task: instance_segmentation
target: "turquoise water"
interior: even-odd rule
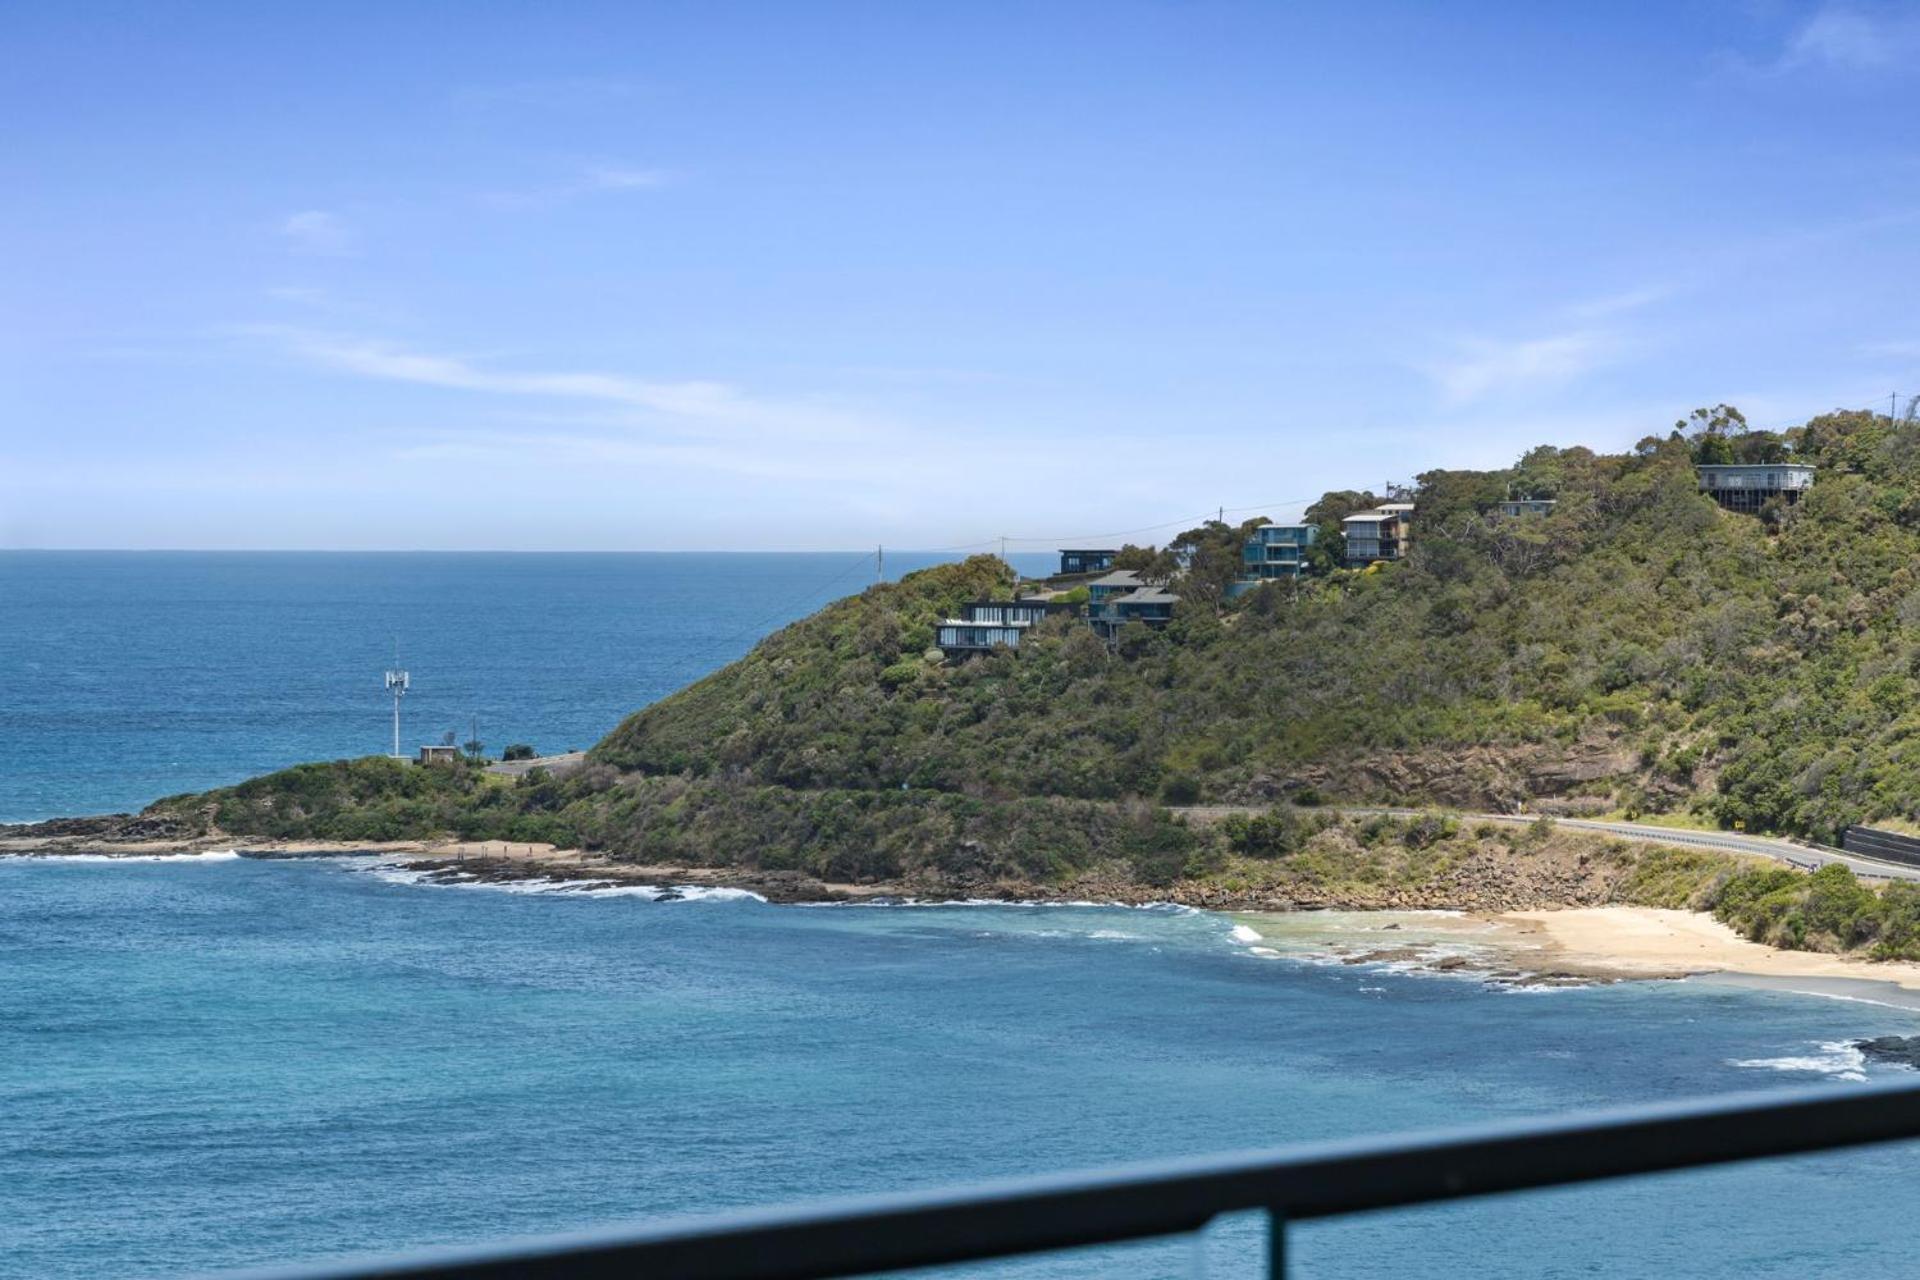
[[[10,765],[0,772],[0,822],[139,808],[161,795],[222,785],[301,761],[381,753],[391,750],[390,704],[381,685],[397,639],[414,684],[404,708],[404,751],[453,731],[463,743],[475,716],[492,751],[518,741],[548,752],[589,746],[631,710],[658,699],[744,653],[762,635],[874,580],[872,553],[752,554],[97,553],[0,551],[0,734]],[[889,577],[953,556],[888,553]],[[1014,555],[1023,570],[1045,570],[1047,557]]]
[[[350,862],[279,863],[215,858],[150,862],[0,861],[0,1277],[166,1276],[781,1201],[1788,1084],[1840,1089],[1875,1073],[1841,1045],[1849,1037],[1914,1031],[1914,1014],[1869,1004],[1687,982],[1538,992],[1489,992],[1477,982],[1267,956],[1222,918],[1166,908],[776,907],[741,897],[693,900],[425,886]],[[408,723],[425,728],[480,706],[483,738],[583,746],[635,705],[697,676],[865,571],[854,557],[65,556],[0,554],[0,721],[14,766],[0,775],[0,812],[17,818],[121,808],[294,760],[384,750],[386,636],[402,630],[417,684]],[[1304,1227],[1293,1234],[1300,1274],[1340,1277],[1796,1277],[1910,1270],[1903,1210],[1920,1186],[1905,1147]],[[1181,1243],[995,1267],[1018,1276],[1192,1275],[1198,1253]],[[1252,1229],[1230,1223],[1206,1242],[1207,1275],[1257,1275]]]
[[[0,1276],[174,1275],[233,1265],[560,1229],[641,1216],[858,1192],[1789,1083],[1845,1088],[1860,1063],[1824,1046],[1848,1036],[1911,1029],[1912,1015],[1881,1007],[1690,983],[1495,994],[1470,981],[1262,958],[1217,917],[1171,909],[774,907],[752,900],[683,901],[409,885],[339,863],[0,862]],[[1911,1241],[1886,1229],[1920,1185],[1909,1151],[1879,1151],[1301,1229],[1302,1274],[1326,1276],[1804,1276],[1844,1262],[1902,1270]],[[1015,1269],[1044,1277],[1113,1274],[1113,1258],[1066,1256]],[[1133,1275],[1185,1274],[1190,1251],[1182,1245],[1130,1253]],[[1245,1274],[1250,1245],[1228,1231],[1216,1275]]]

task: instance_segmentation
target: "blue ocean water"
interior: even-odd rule
[[[301,761],[383,753],[391,749],[390,705],[381,683],[397,642],[413,683],[403,710],[404,752],[453,732],[464,743],[474,722],[492,750],[523,741],[544,752],[588,747],[626,715],[743,654],[760,636],[874,580],[872,553],[717,554],[149,553],[0,551],[0,735],[12,766],[0,772],[0,822],[140,808],[158,796],[222,785]],[[888,552],[889,578],[953,556]],[[1047,557],[1014,555],[1015,565],[1044,571]]]
[[[1915,1014],[1892,1007],[1695,982],[1498,993],[1466,980],[1264,957],[1220,917],[1169,909],[970,907],[777,907],[741,898],[686,901],[418,885],[344,861],[277,863],[220,858],[179,861],[0,860],[0,1277],[164,1276],[856,1192],[1794,1083],[1837,1089],[1876,1073],[1843,1047],[1853,1036],[1914,1032]],[[584,746],[629,709],[713,668],[767,629],[858,583],[865,563],[848,557],[0,555],[0,714],[12,765],[0,778],[0,813],[18,818],[113,809],[297,760],[385,750],[388,712],[377,683],[396,630],[415,678],[410,739],[480,711],[484,739]],[[1920,1187],[1904,1146],[1299,1228],[1291,1239],[1299,1274],[1337,1277],[1794,1277],[1910,1269],[1903,1206]],[[1182,1275],[1258,1275],[1253,1229],[1229,1224],[1208,1241],[1064,1256],[987,1271],[1021,1276]]]
[[[990,1176],[1799,1082],[1842,1088],[1859,1064],[1823,1046],[1852,1035],[1911,1029],[1910,1013],[1694,982],[1500,994],[1463,980],[1261,958],[1218,917],[1170,909],[987,907],[779,907],[738,899],[683,902],[399,884],[344,863],[0,863],[0,1276],[180,1275],[220,1267],[524,1233],[830,1194],[929,1186]],[[1881,1150],[1297,1229],[1298,1274],[1335,1277],[1804,1276],[1870,1265],[1898,1275],[1911,1255],[1900,1208],[1920,1187],[1910,1150]],[[1012,1275],[1115,1275],[1111,1254],[1062,1256],[1012,1268]],[[1127,1275],[1187,1275],[1188,1246],[1128,1250]],[[1255,1275],[1253,1240],[1227,1232],[1211,1275]]]

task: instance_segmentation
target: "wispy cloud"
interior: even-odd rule
[[[484,202],[497,207],[518,209],[551,207],[596,194],[640,191],[664,187],[676,181],[677,175],[665,169],[616,163],[601,162],[581,165],[571,178],[547,185],[514,190],[499,190],[486,193],[481,197]]]
[[[1815,8],[1805,19],[1790,28],[1773,52],[1758,54],[1723,52],[1714,59],[1720,69],[1738,76],[1775,77],[1822,71],[1865,74],[1890,71],[1907,66],[1920,51],[1920,15],[1910,7],[1832,0]]]
[[[1644,309],[1666,300],[1681,290],[1675,283],[1657,283],[1579,301],[1565,307],[1567,316],[1583,320],[1600,320]]]
[[[573,403],[587,407],[545,411],[538,420],[574,429],[589,427],[631,436],[636,430],[735,441],[838,444],[896,438],[902,433],[898,424],[880,424],[831,404],[804,397],[774,399],[750,394],[727,383],[709,380],[653,380],[606,372],[507,370],[468,357],[423,351],[378,339],[267,326],[251,332],[276,338],[294,355],[309,362],[363,378],[509,397]]]
[[[709,381],[657,382],[595,372],[508,372],[489,370],[456,356],[419,352],[376,340],[294,332],[288,335],[295,353],[335,369],[377,379],[516,396],[538,396],[606,402],[683,416],[716,418],[739,411],[744,402],[731,387]]]
[[[1562,384],[1611,362],[1616,344],[1608,335],[1592,331],[1580,331],[1506,342],[1477,339],[1462,343],[1457,356],[1428,363],[1424,368],[1450,404],[1461,405],[1510,391]]]
[[[304,210],[288,215],[278,229],[291,250],[300,253],[322,256],[340,256],[353,252],[354,238],[348,225],[339,215],[323,210]]]
[[[1870,9],[1852,4],[1828,4],[1817,11],[1790,37],[1778,64],[1784,70],[1814,67],[1853,71],[1874,71],[1901,64],[1920,47],[1920,19],[1911,8],[1898,11]]]

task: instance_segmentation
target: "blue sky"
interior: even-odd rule
[[[1655,4],[651,4],[8,5],[0,234],[0,546],[584,549],[940,547],[1008,536],[1080,540],[1228,507],[1267,509],[1440,466],[1499,465],[1537,442],[1621,448],[1702,404],[1728,399],[1764,425],[1920,390],[1920,127],[1909,82],[1920,57],[1920,8],[1686,1]]]

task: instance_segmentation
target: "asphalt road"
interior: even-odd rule
[[[1831,863],[1841,863],[1863,878],[1920,880],[1920,867],[1873,859],[1822,846],[1804,844],[1780,838],[1732,832],[1688,830],[1644,824],[1555,817],[1556,824],[1564,828],[1589,830],[1626,839],[1681,846],[1692,846],[1767,857],[1808,870]],[[1215,820],[1231,813],[1258,814],[1266,810],[1252,806],[1196,806],[1175,810],[1203,820]],[[1457,815],[1466,820],[1526,824],[1540,820],[1540,815],[1465,813]],[[1412,809],[1339,806],[1338,812],[1354,814],[1383,814],[1410,817],[1422,811]]]

